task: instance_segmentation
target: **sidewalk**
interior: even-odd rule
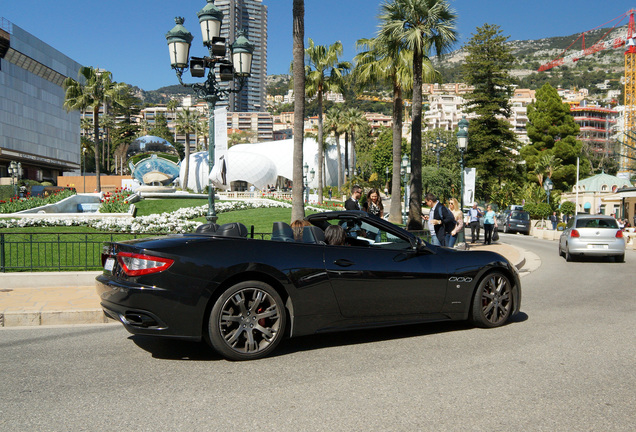
[[[107,323],[113,321],[106,318],[100,306],[94,283],[95,277],[102,272],[48,272],[26,273],[0,273],[0,327]],[[526,264],[525,251],[503,243],[488,245],[478,243],[470,245],[470,250],[489,250],[497,252],[505,257],[519,269]]]

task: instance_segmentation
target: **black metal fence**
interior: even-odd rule
[[[118,241],[143,237],[156,236],[162,234],[114,233],[62,233],[38,232],[36,233],[0,233],[0,272],[37,271],[98,270],[102,268],[101,255],[103,243],[109,241]]]

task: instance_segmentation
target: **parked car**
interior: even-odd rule
[[[103,254],[104,272],[97,277],[96,284],[102,307],[108,316],[119,321],[133,334],[153,335],[192,340],[206,340],[220,355],[233,360],[257,359],[270,354],[283,337],[293,337],[323,332],[447,320],[467,320],[480,327],[497,327],[505,324],[519,311],[521,299],[520,279],[517,269],[501,255],[488,251],[464,251],[434,246],[390,223],[361,211],[339,211],[313,214],[305,218],[311,225],[304,228],[302,241],[295,241],[291,227],[282,221],[274,223],[270,241],[248,237],[248,229],[240,223],[202,225],[196,233],[105,243]],[[346,245],[338,246],[325,244],[325,229],[334,225],[344,227]]]
[[[567,261],[571,261],[579,256],[614,257],[615,262],[624,262],[625,250],[625,240],[623,236],[623,232],[619,227],[617,222],[612,216],[596,215],[576,215],[569,220],[559,239],[559,255],[565,257]]]
[[[521,210],[505,210],[502,214],[498,216],[498,220],[499,230],[505,233],[514,233],[519,232],[529,236],[530,232],[530,228],[531,222],[529,213]]]

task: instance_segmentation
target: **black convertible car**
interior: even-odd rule
[[[496,327],[504,324],[520,309],[521,295],[520,281],[516,268],[499,254],[486,251],[460,251],[431,245],[393,224],[360,211],[343,211],[313,214],[305,219],[312,225],[304,227],[301,238],[295,240],[291,226],[282,222],[275,222],[270,240],[251,239],[244,224],[236,223],[222,225],[204,224],[194,233],[105,244],[103,253],[104,273],[97,277],[97,289],[103,309],[108,316],[122,322],[130,333],[196,340],[204,339],[225,358],[236,360],[258,359],[271,353],[282,338],[333,331],[447,320],[469,320],[479,327]],[[344,228],[346,236],[344,245],[325,244],[325,231],[331,224]],[[343,231],[333,226],[328,231]]]

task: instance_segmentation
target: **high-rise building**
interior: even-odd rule
[[[62,84],[67,77],[76,78],[81,65],[21,28],[5,19],[0,17],[0,177],[7,177],[7,168],[13,161],[21,163],[20,178],[56,182],[58,175],[65,171],[80,170],[80,115],[78,111],[67,112],[64,108],[65,92]]]
[[[233,112],[258,112],[266,111],[266,83],[267,61],[267,6],[263,5],[262,0],[216,0],[215,5],[224,15],[221,29],[221,34],[230,44],[237,39],[239,30],[245,30],[247,39],[255,46],[253,57],[252,72],[241,92],[230,95],[228,102],[228,111]]]

